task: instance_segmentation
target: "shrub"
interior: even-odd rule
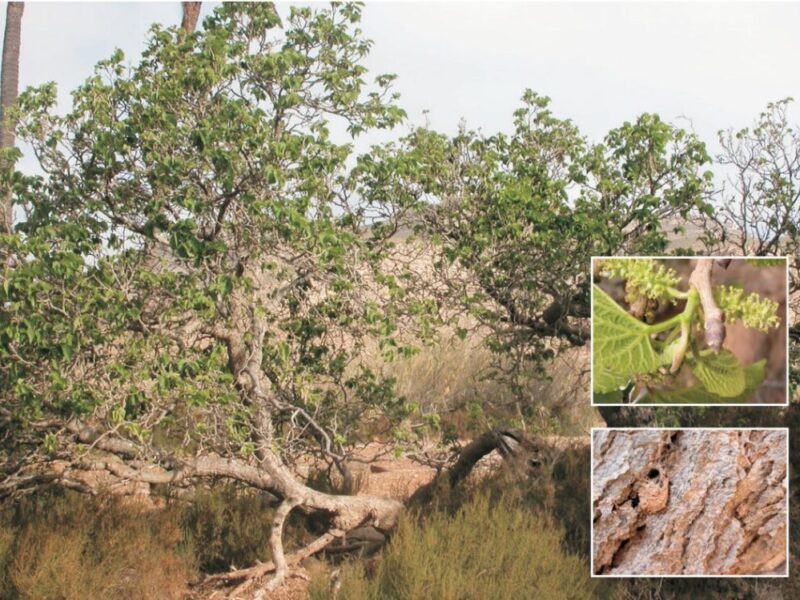
[[[369,567],[359,562],[349,562],[341,567],[337,600],[378,598],[399,600],[421,598],[458,599],[483,598],[521,598],[528,597],[576,599],[594,597],[594,587],[586,561],[562,549],[561,532],[548,517],[525,508],[514,494],[494,498],[482,491],[452,514],[440,509],[423,520],[411,515],[404,517],[383,554]],[[322,575],[317,573],[309,590],[313,600],[332,597]]]
[[[257,559],[263,561],[270,560],[269,537],[273,512],[264,494],[245,493],[234,486],[222,486],[214,489],[199,492],[193,497],[191,503],[183,509],[181,521],[185,538],[191,548],[199,569],[203,572],[218,572],[227,570],[234,566],[241,567],[253,565]]]
[[[95,498],[61,490],[51,490],[0,505],[0,598],[47,600],[51,598],[62,600],[113,597],[117,600],[184,598],[190,581],[203,572],[225,571],[234,565],[240,567],[270,559],[268,539],[271,525],[272,510],[266,497],[226,485],[199,492],[189,502],[169,501],[164,508],[113,497]],[[288,525],[287,539],[292,543],[305,535],[300,516],[294,514]]]

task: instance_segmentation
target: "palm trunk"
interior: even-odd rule
[[[21,23],[24,7],[24,2],[9,2],[7,6],[7,13],[2,60],[2,73],[0,80],[0,148],[5,149],[15,147],[15,124],[6,121],[7,109],[17,100],[19,84],[19,63],[21,36]],[[13,223],[13,212],[12,193],[10,188],[6,187],[2,192],[2,199],[0,203],[0,234],[12,232]]]
[[[187,32],[191,32],[195,31],[201,8],[201,2],[182,2],[182,17],[181,28]]]

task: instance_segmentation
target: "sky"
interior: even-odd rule
[[[461,120],[488,133],[510,130],[513,114],[526,87],[551,97],[555,116],[572,119],[589,139],[597,142],[610,129],[645,112],[657,112],[662,118],[694,129],[714,151],[717,130],[749,125],[768,102],[791,96],[800,97],[800,34],[800,3],[668,3],[397,2],[367,4],[363,11],[362,29],[375,43],[367,64],[371,72],[398,74],[396,86],[412,126],[427,123],[440,131],[455,132]],[[144,47],[149,26],[155,22],[167,25],[180,23],[180,3],[27,3],[23,19],[20,76],[21,86],[57,81],[63,109],[68,108],[69,92],[91,74],[93,65],[119,46],[132,61]],[[359,141],[360,148],[387,138],[378,136]],[[800,104],[790,111],[795,122],[800,122]],[[215,3],[204,3],[201,17],[212,10]],[[5,27],[5,10],[0,16],[0,29]]]

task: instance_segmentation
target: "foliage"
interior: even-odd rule
[[[554,116],[549,99],[528,90],[514,116],[513,133],[489,135],[464,128],[452,138],[424,129],[416,130],[398,144],[375,149],[360,165],[370,176],[371,196],[421,204],[421,228],[439,244],[438,268],[449,292],[446,303],[467,313],[490,331],[485,342],[498,358],[494,374],[522,395],[525,379],[543,375],[545,361],[564,348],[584,345],[588,340],[589,295],[588,258],[593,255],[663,251],[670,221],[705,208],[704,197],[710,176],[701,169],[709,161],[702,143],[694,136],[647,113],[609,133],[602,144],[590,145],[571,121]]]
[[[366,339],[376,341],[387,358],[412,350],[399,342],[398,327],[428,322],[430,305],[407,302],[403,280],[382,271],[391,246],[385,226],[403,215],[402,207],[357,200],[359,175],[348,168],[351,145],[334,141],[333,122],[353,135],[398,123],[404,117],[389,89],[392,77],[382,75],[369,83],[362,62],[372,44],[359,31],[360,7],[347,4],[318,9],[291,7],[283,20],[271,4],[248,3],[219,6],[197,34],[154,26],[140,62],[129,68],[120,50],[98,65],[95,74],[73,93],[73,108],[65,115],[55,114],[56,90],[52,83],[23,92],[16,111],[20,138],[32,146],[43,175],[14,174],[15,201],[27,214],[14,235],[0,239],[6,269],[0,289],[0,388],[10,391],[1,413],[5,451],[49,458],[74,456],[74,430],[63,426],[78,423],[136,444],[138,457],[161,461],[167,452],[247,457],[254,452],[256,429],[287,459],[315,450],[336,461],[355,440],[357,422],[367,410],[395,422],[406,413],[389,380],[361,360]]]
[[[595,371],[594,390],[604,394],[622,388],[628,383],[630,374],[645,374],[657,370],[664,362],[664,356],[656,353],[651,340],[652,329],[646,324],[632,317],[599,287],[595,285],[593,289],[594,296],[593,347],[593,367]]]
[[[663,299],[672,304],[680,299],[686,301],[680,313],[662,321],[648,322],[637,319],[618,304],[598,285],[593,286],[593,390],[596,400],[605,403],[621,402],[624,398],[623,389],[633,384],[633,393],[647,402],[694,403],[744,402],[762,383],[764,376],[764,359],[745,368],[729,350],[716,351],[701,348],[699,332],[705,328],[699,292],[693,285],[686,293],[678,289],[680,279],[675,272],[651,259],[604,259],[599,261],[598,272],[608,277],[632,277],[626,282],[627,300],[639,298]],[[713,294],[728,323],[739,321],[747,327],[765,331],[778,326],[777,303],[754,293],[745,296],[743,289],[727,286],[715,286]],[[684,368],[689,368],[699,385],[686,388],[675,388],[671,378]]]

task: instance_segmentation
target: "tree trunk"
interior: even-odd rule
[[[468,477],[477,463],[485,456],[496,449],[504,459],[521,459],[525,469],[538,467],[540,461],[541,441],[536,437],[515,429],[505,428],[499,428],[484,433],[462,449],[455,463],[447,472],[447,483],[450,487],[454,487]],[[431,501],[442,478],[438,475],[429,483],[419,488],[408,500],[409,506],[419,506],[424,505]]]
[[[21,37],[21,22],[24,9],[24,2],[9,2],[7,6],[7,13],[3,48],[2,65],[2,73],[0,84],[0,147],[4,149],[13,148],[15,144],[15,124],[7,121],[7,109],[17,100],[19,84],[19,64]],[[4,187],[0,204],[0,234],[6,234],[11,233],[13,226],[13,214],[12,191],[9,187]]]
[[[200,13],[202,2],[182,2],[182,19],[181,26],[183,30],[190,33],[195,31]]]
[[[592,556],[594,573],[600,575],[778,575],[785,573],[787,562],[787,436],[785,430],[606,430],[594,431],[592,488],[593,536]]]

